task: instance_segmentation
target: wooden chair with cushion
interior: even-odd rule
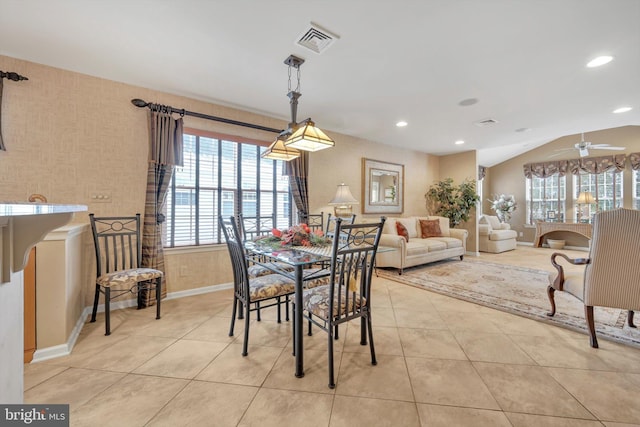
[[[368,336],[372,365],[377,365],[373,337],[371,317],[371,283],[374,262],[385,218],[384,217],[377,223],[355,224],[342,225],[342,219],[336,219],[336,234],[346,238],[333,240],[329,284],[304,290],[302,307],[293,309],[303,309],[303,316],[309,321],[309,333],[311,333],[311,323],[328,333],[328,354],[329,388],[335,388],[333,345],[337,326],[351,320],[361,319],[361,345],[366,345]]]
[[[594,306],[617,308],[628,310],[628,322],[630,327],[636,327],[633,323],[633,313],[640,308],[640,263],[638,259],[640,252],[640,210],[617,209],[598,213],[594,216],[593,231],[589,257],[572,259],[561,253],[553,253],[550,260],[559,273],[548,287],[548,295],[551,305],[551,311],[547,314],[552,317],[556,311],[554,296],[555,291],[567,291],[584,302],[586,322],[589,330],[591,347],[598,348],[594,319]],[[580,271],[565,271],[558,257],[573,265],[585,265]]]
[[[156,319],[160,319],[161,293],[163,271],[149,268],[141,268],[142,254],[141,223],[140,214],[130,217],[95,217],[92,212],[89,216],[92,230],[97,264],[97,274],[91,322],[95,323],[100,294],[104,293],[105,307],[105,335],[110,335],[110,304],[112,300],[128,293],[137,294],[138,309],[143,307],[140,290],[155,290],[156,302]]]

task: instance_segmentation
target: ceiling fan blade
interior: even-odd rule
[[[611,146],[608,144],[594,144],[596,145],[592,145],[588,148],[600,150],[616,150],[621,151],[619,150],[624,150],[627,148],[623,147]]]

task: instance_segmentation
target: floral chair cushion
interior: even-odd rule
[[[270,274],[249,280],[250,301],[252,302],[281,295],[293,294],[295,290],[295,283],[294,281],[279,274]]]
[[[303,296],[303,309],[322,319],[328,319],[330,295],[330,286],[319,286],[304,291]],[[334,316],[359,309],[366,304],[366,298],[360,298],[359,293],[350,293],[349,298],[349,305],[347,305],[343,294],[340,306],[338,308],[338,295],[334,295]]]
[[[263,276],[274,273],[275,272],[267,267],[266,265],[255,264],[248,267],[247,271],[250,278],[255,278]],[[276,269],[283,271],[293,271],[294,267],[285,263],[281,262],[272,262],[267,264]]]
[[[138,268],[134,269],[130,269],[118,271],[102,275],[98,277],[96,283],[103,287],[130,287],[139,282],[150,280],[163,276],[163,272],[155,269],[147,268]]]

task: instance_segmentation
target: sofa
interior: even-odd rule
[[[517,244],[516,241],[517,235],[516,231],[510,229],[509,223],[501,223],[497,216],[484,215],[479,219],[478,230],[479,252],[499,253],[515,249]]]
[[[398,269],[400,275],[405,268],[454,257],[458,257],[462,260],[466,250],[467,231],[462,229],[450,229],[448,218],[437,216],[429,216],[425,217],[388,217],[383,228],[379,244],[380,248],[376,256],[376,267],[393,267]]]

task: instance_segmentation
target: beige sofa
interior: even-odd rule
[[[378,251],[376,258],[376,267],[396,267],[401,275],[405,268],[454,257],[459,257],[461,261],[466,251],[466,241],[468,234],[467,230],[449,228],[449,219],[442,217],[434,216],[426,217],[412,217],[400,218],[388,217],[384,226],[379,245],[384,248]],[[439,220],[441,236],[435,237],[422,238],[422,232],[420,220]],[[409,239],[408,243],[404,236],[398,235],[396,222],[402,223],[407,231]],[[390,247],[394,250],[386,250]]]
[[[479,241],[479,252],[499,253],[515,249],[517,244],[516,242],[517,234],[514,230],[511,230],[509,223],[500,223],[497,216],[484,215],[480,218],[478,227]]]

